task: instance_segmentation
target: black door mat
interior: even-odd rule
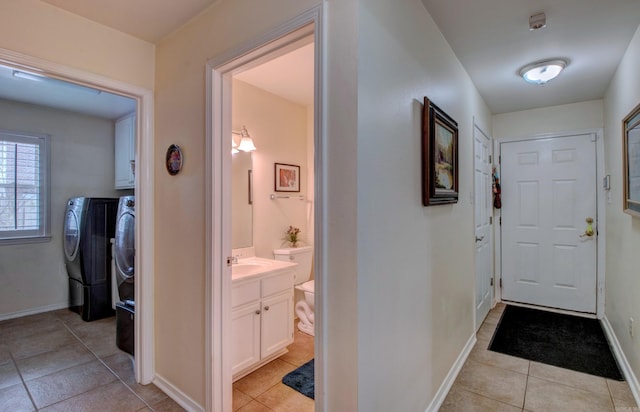
[[[507,305],[489,346],[489,350],[534,361],[620,381],[624,380],[598,320],[515,306]]]

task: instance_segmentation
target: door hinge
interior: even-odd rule
[[[499,282],[499,286],[502,290],[502,278],[500,278]]]
[[[489,164],[493,163],[492,162],[492,155],[489,155]]]
[[[501,227],[502,223],[502,219],[500,216],[499,220],[499,224]]]
[[[498,159],[498,163],[501,164],[501,155],[499,155]]]
[[[489,216],[489,224],[492,225],[493,220],[492,216]]]
[[[490,280],[490,286],[493,286],[494,285],[494,281],[493,276]]]

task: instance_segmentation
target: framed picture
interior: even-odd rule
[[[458,201],[458,127],[456,122],[425,96],[423,111],[422,156],[422,197],[424,206],[428,206],[455,203]]]
[[[275,163],[275,192],[300,192],[300,166],[287,164]]]
[[[636,217],[640,217],[640,104],[623,120],[623,167],[624,193],[623,206],[624,212]]]
[[[174,175],[178,174],[182,167],[183,159],[182,152],[179,146],[173,144],[167,149],[166,158],[166,166],[167,170],[170,175]]]

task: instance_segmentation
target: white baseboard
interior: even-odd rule
[[[623,351],[612,327],[606,315],[600,320],[614,355],[630,388],[636,402],[636,404],[640,405],[640,385]]]
[[[153,383],[170,397],[177,403],[186,410],[190,412],[204,412],[205,408],[196,402],[183,392],[161,376],[156,373]]]
[[[32,315],[61,309],[68,308],[68,302],[64,302],[40,307],[27,309],[15,312],[0,314],[0,321]]]
[[[476,342],[476,336],[474,332],[470,338],[456,360],[445,379],[441,385],[429,406],[427,408],[425,412],[437,412],[442,405],[451,388],[468,357]]]

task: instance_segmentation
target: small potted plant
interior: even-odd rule
[[[285,240],[288,241],[291,247],[296,248],[298,245],[300,230],[299,228],[290,225],[287,231],[286,232]]]

